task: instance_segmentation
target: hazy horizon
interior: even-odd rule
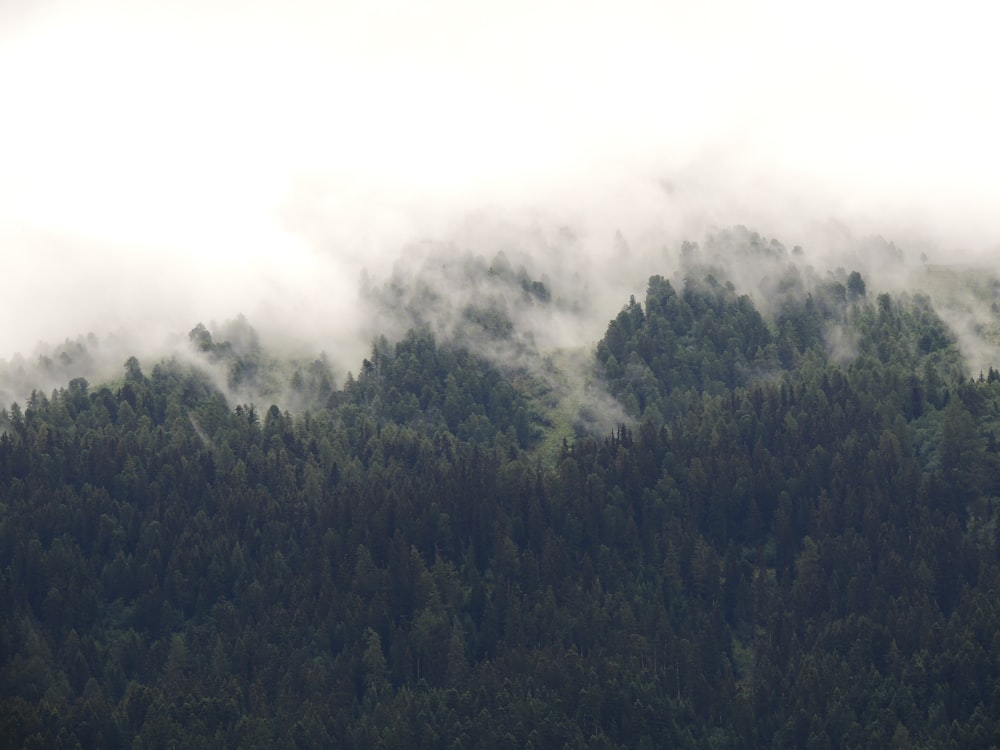
[[[1000,67],[985,3],[921,6],[851,3],[808,9],[796,3],[458,3],[276,3],[17,0],[0,7],[0,94],[7,105],[0,129],[0,237],[6,283],[0,297],[0,359],[83,334],[123,331],[151,347],[194,326],[244,315],[266,331],[291,330],[349,361],[364,344],[357,296],[361,270],[384,280],[412,242],[451,242],[458,251],[489,255],[517,238],[569,226],[581,239],[572,271],[589,279],[598,316],[622,301],[615,295],[657,261],[649,249],[700,238],[708,228],[740,224],[822,255],[836,232],[884,236],[915,258],[925,251],[933,262],[991,261],[1000,245],[998,154]],[[622,265],[613,241],[618,231],[640,257]]]

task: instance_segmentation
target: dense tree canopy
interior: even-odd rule
[[[595,375],[633,416],[610,434],[568,436],[553,457],[537,449],[550,429],[536,376],[415,327],[394,343],[380,336],[357,372],[337,389],[322,358],[292,369],[301,411],[228,402],[203,370],[171,360],[149,364],[130,357],[115,385],[78,380],[0,411],[0,744],[11,747],[692,747],[994,747],[1000,744],[1000,499],[1000,375],[968,379],[951,336],[926,298],[873,295],[859,274],[821,280],[779,277],[766,315],[721,275],[690,265],[687,279],[650,278],[645,301],[629,300],[596,347]],[[201,325],[190,333],[195,350],[226,364],[235,384],[267,375],[267,359],[251,331],[221,344]],[[549,290],[517,276],[525,293],[546,304]]]

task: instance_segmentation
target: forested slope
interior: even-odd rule
[[[105,386],[80,379],[0,412],[0,743],[10,747],[730,747],[993,747],[1000,744],[1000,533],[999,374],[968,378],[951,334],[926,298],[869,293],[860,274],[775,274],[766,311],[693,253],[684,277],[651,277],[644,301],[629,300],[598,343],[591,378],[595,393],[605,385],[632,417],[609,434],[569,434],[554,458],[538,448],[548,433],[546,387],[534,372],[417,326],[394,342],[379,337],[358,372],[336,388],[322,359],[291,370],[299,411],[229,404],[204,369],[172,359],[146,365],[130,358],[119,381]],[[202,326],[192,331],[193,346],[241,382],[269,373],[262,352],[218,342]],[[503,319],[486,310],[490,336],[506,336]],[[547,301],[529,279],[525,291]]]

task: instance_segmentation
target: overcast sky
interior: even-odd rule
[[[649,2],[404,2],[400,0],[353,2],[186,0],[3,0],[0,6],[0,358],[98,328],[125,325],[160,333],[245,312],[256,325],[270,313],[349,320],[360,266],[377,266],[410,238],[441,235],[464,212],[485,208],[499,213],[543,209],[613,225],[637,221],[643,211],[680,224],[686,212],[717,223],[751,223],[766,233],[833,218],[868,232],[926,236],[949,251],[1000,252],[1000,47],[995,40],[1000,11],[990,2]]]

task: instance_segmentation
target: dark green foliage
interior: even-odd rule
[[[531,454],[541,431],[529,373],[497,366],[420,328],[393,343],[379,337],[356,375],[336,390],[322,357],[293,371],[292,389],[325,406],[293,416],[276,406],[228,405],[206,376],[173,362],[126,362],[124,380],[112,388],[80,380],[0,413],[0,743],[12,747],[618,747],[984,747],[1000,744],[1000,602],[1000,499],[1000,377],[966,380],[947,330],[925,299],[854,295],[848,278],[811,285],[789,274],[768,317],[716,276],[650,280],[644,304],[630,299],[596,349],[610,388],[638,418],[608,435],[567,440],[550,466]],[[267,360],[252,334],[236,325],[222,346],[200,325],[191,333],[195,349],[224,363]],[[525,294],[544,302],[548,294],[500,260],[490,272],[519,281]],[[497,337],[505,325],[484,308],[476,321]],[[781,259],[781,246],[759,242],[754,252]]]
[[[847,278],[846,290],[851,300],[856,300],[865,297],[866,293],[866,285],[860,273],[856,271],[852,271]]]
[[[670,282],[660,277],[650,279],[645,308],[633,299],[609,325],[604,339],[597,347],[597,360],[603,364],[613,393],[639,413],[651,412],[658,419],[673,417],[683,411],[702,393],[724,393],[778,368],[773,348],[774,336],[748,297],[736,295],[731,284],[723,285],[710,275],[702,282],[686,279],[682,293],[676,292]]]

